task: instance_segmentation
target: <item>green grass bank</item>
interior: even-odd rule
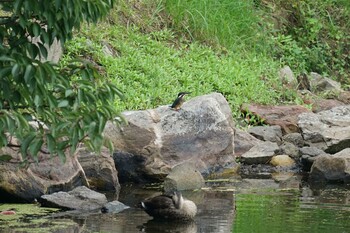
[[[345,86],[350,84],[348,79],[349,75],[349,44],[350,33],[344,30],[349,27],[346,13],[350,8],[346,1],[321,1],[320,12],[330,6],[338,6],[331,9],[339,18],[328,17],[328,24],[316,32],[305,34],[308,28],[302,28],[313,19],[322,24],[325,16],[318,14],[309,16],[314,9],[306,8],[314,6],[312,1],[227,1],[195,0],[191,1],[179,0],[166,1],[158,0],[119,0],[107,19],[96,25],[86,25],[76,35],[74,39],[67,44],[65,56],[61,63],[62,67],[69,60],[79,56],[93,61],[110,81],[116,83],[125,96],[125,101],[116,101],[116,108],[121,111],[154,108],[160,105],[171,104],[179,91],[193,92],[188,98],[213,92],[220,92],[227,98],[235,117],[240,117],[239,107],[244,103],[276,104],[282,102],[300,102],[295,91],[285,90],[278,79],[278,70],[285,65],[289,65],[297,73],[315,71],[343,82]],[[323,41],[323,30],[331,25],[338,42],[324,51],[323,46],[332,43]],[[291,11],[304,17],[297,23],[290,19]],[[318,62],[311,58],[317,52],[322,53],[318,58],[325,62]],[[334,62],[327,63],[330,56]],[[339,15],[340,8],[345,12]],[[304,35],[301,40],[298,35]],[[277,17],[282,13],[284,17]],[[340,56],[333,56],[336,52]],[[333,42],[328,36],[326,39]],[[309,14],[304,10],[309,9]]]

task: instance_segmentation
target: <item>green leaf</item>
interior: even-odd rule
[[[15,64],[12,68],[12,75],[15,77],[17,77],[20,71],[20,66],[17,64]]]
[[[67,97],[75,93],[74,92],[72,89],[67,89],[65,92],[65,97]]]
[[[27,84],[28,84],[33,76],[32,74],[33,66],[29,64],[26,66],[25,74],[24,75],[24,79]]]
[[[7,154],[2,154],[4,155],[0,155],[0,162],[7,162],[11,160],[12,158],[12,156]]]
[[[42,43],[38,43],[39,49],[40,51],[40,55],[44,57],[46,59],[47,59],[48,53],[47,49]]]
[[[51,154],[55,153],[56,149],[56,141],[51,134],[46,134],[46,141],[48,149]]]
[[[27,135],[26,136],[22,142],[21,145],[20,149],[22,156],[22,157],[27,155],[27,150],[30,144],[34,139],[36,136],[35,132],[32,132]]]
[[[15,130],[15,121],[8,115],[6,116],[5,116],[7,127],[10,134],[13,134]]]
[[[70,104],[69,103],[67,100],[63,100],[59,102],[58,107],[61,108],[66,107]]]
[[[43,139],[41,138],[35,138],[30,145],[28,149],[30,154],[32,155],[34,160],[35,160],[36,163],[38,163],[38,153],[41,148],[41,147],[43,143]]]
[[[34,103],[36,107],[40,107],[42,104],[43,103],[42,96],[38,95],[35,95],[34,99]]]
[[[38,37],[40,35],[41,29],[40,25],[38,23],[34,23],[33,26],[33,32],[34,36]]]
[[[62,163],[65,164],[66,160],[66,156],[64,152],[60,150],[57,152],[57,153]]]

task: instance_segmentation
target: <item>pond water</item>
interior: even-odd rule
[[[205,233],[254,232],[303,232],[314,233],[330,232],[334,233],[343,232],[350,232],[350,187],[343,185],[339,186],[331,185],[320,188],[314,188],[302,182],[300,176],[288,176],[288,178],[277,181],[273,179],[238,179],[234,178],[211,180],[207,182],[207,189],[190,192],[182,192],[185,197],[194,201],[198,207],[198,214],[193,222],[182,223],[155,222],[145,213],[136,207],[138,202],[158,192],[155,188],[144,188],[132,185],[123,187],[118,200],[132,207],[118,214],[87,213],[83,214],[68,213],[52,214],[47,213],[44,217],[25,216],[15,221],[24,223],[20,226],[10,225],[7,216],[0,216],[0,232],[98,232],[131,233],[135,232],[192,233],[201,232]],[[46,221],[35,222],[36,218]],[[114,199],[113,195],[109,195],[109,199]],[[0,203],[0,211],[3,207]]]

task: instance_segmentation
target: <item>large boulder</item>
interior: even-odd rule
[[[323,182],[328,181],[350,183],[350,148],[347,148],[333,155],[321,155],[316,158],[311,168],[310,175],[310,180],[313,182]]]
[[[78,186],[85,185],[89,185],[82,167],[75,156],[66,155],[66,162],[63,164],[58,157],[52,157],[48,154],[38,153],[38,163],[28,163],[27,166],[23,166],[23,161],[18,151],[5,147],[0,150],[0,155],[8,155],[12,158],[7,162],[0,162],[0,193],[3,199],[8,201],[13,200],[32,201],[36,198],[40,197],[41,195],[63,190],[70,190]]]
[[[105,191],[116,191],[118,194],[120,190],[120,185],[118,179],[118,175],[112,155],[107,148],[103,147],[100,154],[96,154],[95,152],[92,152],[86,148],[82,148],[77,151],[77,156],[80,163],[84,171],[89,182],[90,187],[96,190]]]
[[[123,117],[128,121],[128,125],[117,127],[111,123],[107,124],[104,134],[113,142],[115,148],[120,151],[116,154],[123,155],[120,161],[118,156],[114,156],[118,171],[124,178],[133,177],[133,181],[140,181],[134,176],[136,171],[128,170],[129,174],[123,174],[118,168],[119,161],[127,164],[132,164],[131,168],[136,169],[138,174],[163,179],[168,174],[172,167],[185,161],[190,161],[194,163],[202,174],[210,173],[216,169],[231,165],[235,163],[234,155],[234,124],[232,119],[231,110],[226,100],[221,94],[214,93],[208,95],[196,97],[184,103],[182,107],[179,111],[174,111],[168,106],[162,106],[155,109],[140,111],[129,111],[123,113]]]
[[[314,113],[304,113],[299,116],[298,124],[302,132],[303,137],[305,141],[309,146],[313,146],[323,150],[328,153],[334,154],[346,148],[350,147],[350,104],[345,106],[339,106],[334,108],[330,110],[320,112],[316,114]]]

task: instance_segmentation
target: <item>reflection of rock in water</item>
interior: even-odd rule
[[[172,233],[176,232],[187,233],[197,233],[197,226],[195,222],[193,221],[187,221],[183,222],[175,221],[165,221],[149,220],[149,221],[141,226],[137,227],[143,232],[150,233]]]
[[[234,205],[234,199],[233,192],[205,192],[205,196],[202,202],[197,204],[199,211],[196,220],[198,228],[198,232],[208,233],[206,232],[224,233],[231,232],[234,219],[235,208]]]

